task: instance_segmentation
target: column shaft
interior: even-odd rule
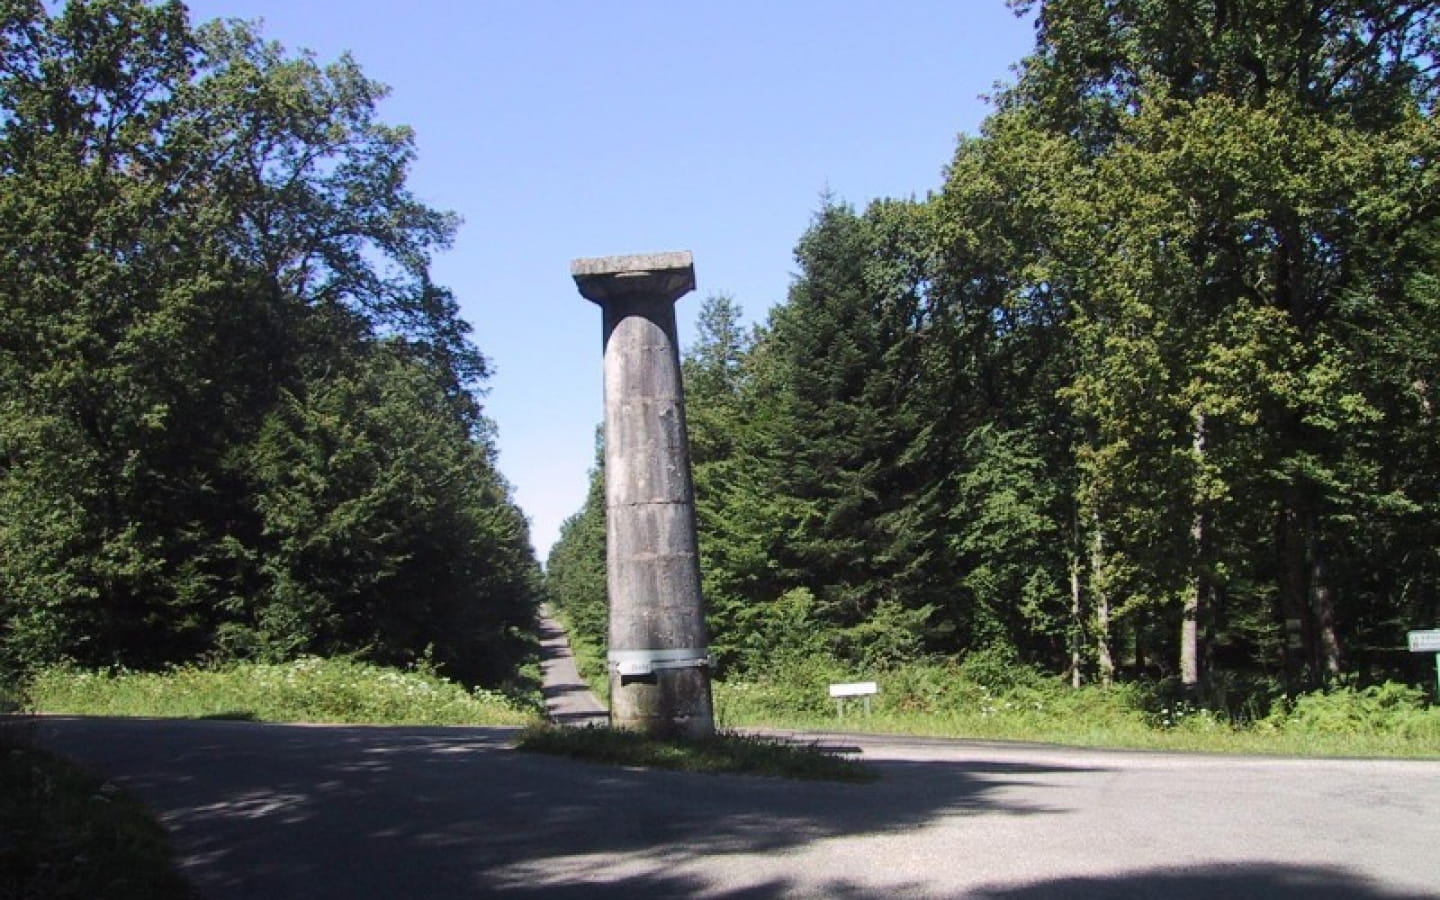
[[[583,295],[601,304],[604,314],[605,451],[611,716],[613,726],[660,734],[701,736],[713,733],[713,714],[697,545],[696,524],[674,306],[674,301],[694,284],[687,253],[684,267],[649,271],[636,266],[653,265],[657,257],[575,262],[572,272],[586,263],[605,262],[623,274],[575,276]],[[674,277],[681,271],[689,280]]]

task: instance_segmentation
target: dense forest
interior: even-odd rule
[[[479,402],[488,364],[471,343],[452,296],[429,278],[430,255],[451,239],[454,217],[419,204],[405,187],[413,136],[374,118],[383,90],[346,58],[323,67],[307,54],[290,55],[240,22],[191,26],[183,4],[112,0],[68,3],[58,12],[38,0],[0,0],[0,669],[11,676],[55,663],[152,668],[174,663],[346,654],[392,665],[427,660],[470,684],[503,681],[533,646],[533,610],[541,587],[525,520],[495,468],[493,429]]]
[[[1259,679],[1288,691],[1388,676],[1429,684],[1429,659],[1404,652],[1405,630],[1440,625],[1440,136],[1435,117],[1440,3],[1391,0],[1010,0],[1017,13],[1034,16],[1036,41],[977,135],[962,137],[939,188],[922,199],[878,199],[859,211],[827,196],[797,246],[794,284],[763,325],[747,330],[733,298],[710,296],[684,363],[708,616],[722,673],[760,673],[778,660],[813,655],[872,670],[906,661],[987,651],[1087,683],[1137,677],[1169,679],[1197,698],[1238,679]],[[567,523],[548,563],[549,592],[583,634],[604,643],[604,475],[597,467],[586,506]]]
[[[1245,677],[1299,691],[1337,681],[1398,677],[1428,684],[1427,660],[1403,651],[1405,630],[1440,625],[1440,133],[1435,120],[1440,3],[1387,0],[1010,0],[1035,22],[1036,45],[997,94],[979,135],[961,137],[942,184],[922,199],[879,199],[859,210],[827,196],[798,244],[790,294],[752,329],[731,297],[709,297],[684,364],[711,641],[724,673],[758,673],[786,659],[822,658],[864,669],[985,652],[1083,682],[1167,678],[1198,697]],[[342,655],[401,665],[425,659],[470,684],[503,681],[533,645],[533,609],[544,588],[584,635],[604,640],[603,471],[553,551],[543,587],[524,520],[495,464],[494,429],[481,404],[488,367],[449,293],[428,271],[458,223],[408,192],[413,136],[375,118],[384,91],[346,57],[327,65],[278,47],[241,22],[192,25],[179,2],[0,0],[0,673],[11,676],[58,663],[155,669],[172,663]]]

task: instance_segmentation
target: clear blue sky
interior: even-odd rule
[[[757,322],[784,298],[794,270],[792,250],[826,191],[858,207],[879,196],[920,196],[938,188],[959,132],[975,132],[988,109],[982,98],[1029,49],[1033,32],[998,0],[727,0],[648,2],[613,0],[191,0],[192,19],[264,19],[264,36],[329,61],[348,50],[369,76],[392,87],[380,118],[416,129],[418,152],[410,184],[420,198],[465,220],[453,249],[434,260],[435,279],[454,290],[477,343],[495,368],[486,405],[499,430],[500,466],[532,524],[533,541],[543,561],[562,521],[582,504],[602,402],[600,310],[578,296],[567,271],[571,258],[681,249],[693,250],[699,290],[679,302],[681,342],[688,345],[703,296],[725,291]]]

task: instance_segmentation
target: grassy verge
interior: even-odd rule
[[[740,774],[812,780],[859,782],[875,780],[875,773],[861,763],[814,745],[800,745],[776,739],[727,733],[699,740],[664,740],[626,731],[600,727],[562,728],[547,725],[529,727],[523,732],[518,746],[523,750],[610,764],[717,774]]]
[[[486,690],[470,690],[427,671],[399,671],[346,660],[307,658],[284,664],[239,664],[218,668],[179,667],[162,673],[92,672],[60,667],[41,672],[30,685],[30,703],[39,711],[62,714],[236,719],[351,724],[518,725],[531,720],[537,708]]]
[[[1427,706],[1420,691],[1395,684],[1304,695],[1292,701],[1277,701],[1256,713],[1224,713],[1165,698],[1150,687],[1139,685],[1069,687],[1060,681],[1028,672],[972,673],[957,665],[917,665],[865,676],[880,683],[881,694],[873,699],[873,715],[866,719],[854,703],[841,720],[827,694],[827,682],[862,680],[819,664],[809,663],[762,677],[715,684],[716,714],[724,727],[768,726],[802,730],[846,730],[947,737],[1030,741],[1084,746],[1250,754],[1440,758],[1440,708]]]
[[[175,869],[164,830],[137,800],[103,779],[63,759],[28,745],[15,722],[0,722],[0,832],[0,898],[110,898],[114,900],[167,900],[197,896]]]

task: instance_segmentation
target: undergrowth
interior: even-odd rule
[[[865,730],[938,736],[1037,741],[1079,745],[1276,754],[1440,757],[1440,708],[1427,706],[1423,692],[1394,682],[1363,688],[1345,685],[1287,700],[1283,697],[1209,707],[1185,701],[1171,685],[1144,683],[1071,687],[1064,680],[985,654],[975,654],[965,662],[914,664],[866,672],[849,670],[828,659],[791,660],[768,671],[719,681],[714,686],[717,717],[723,727],[777,726],[791,728]],[[872,715],[864,717],[859,701],[846,701],[842,719],[827,691],[829,683],[877,680],[881,692],[872,699]]]
[[[60,667],[41,671],[29,685],[29,701],[39,711],[61,714],[203,718],[348,724],[522,725],[537,713],[537,705],[483,689],[469,690],[423,667],[404,672],[349,660],[308,658],[281,664],[240,663],[218,667],[177,667],[158,674],[120,670],[99,672]]]

